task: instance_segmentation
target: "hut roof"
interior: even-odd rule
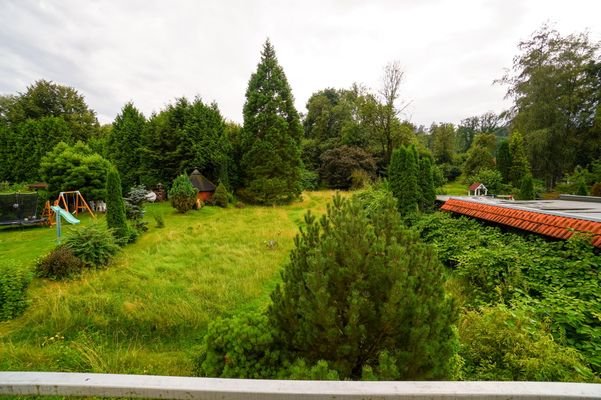
[[[201,192],[215,192],[216,186],[196,169],[190,174],[189,178],[193,186]]]
[[[479,182],[474,182],[469,188],[470,191],[474,191],[481,187],[484,188],[484,186],[483,184]]]

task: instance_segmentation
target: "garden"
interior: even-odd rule
[[[209,322],[220,316],[231,315],[246,309],[259,310],[266,307],[270,292],[278,279],[280,267],[286,259],[305,211],[309,209],[320,215],[334,192],[306,192],[303,201],[276,208],[251,207],[237,208],[204,207],[201,211],[178,214],[167,202],[147,205],[145,217],[149,230],[134,243],[127,246],[112,259],[109,266],[85,269],[82,273],[65,280],[34,278],[26,294],[27,307],[22,317],[0,324],[0,370],[48,370],[189,375],[192,371],[192,357],[203,336]],[[53,228],[34,227],[30,228],[10,228],[0,230],[0,256],[3,268],[18,268],[23,279],[34,274],[36,260],[44,256],[55,246],[56,236]],[[90,228],[104,229],[104,216],[94,220],[84,215],[80,227],[68,228],[67,237],[78,231]],[[155,216],[163,219],[164,227],[158,228]]]

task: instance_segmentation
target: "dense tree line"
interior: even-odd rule
[[[526,177],[532,176],[535,191],[556,187],[591,192],[595,183],[589,180],[594,161],[601,159],[601,64],[598,45],[585,34],[561,35],[547,25],[519,44],[512,68],[498,81],[508,87],[507,96],[514,100],[512,108],[500,114],[488,113],[463,119],[460,124],[434,123],[427,129],[415,126],[401,118],[406,102],[401,101],[401,87],[404,75],[397,61],[384,67],[380,90],[373,91],[355,83],[349,88],[326,88],[315,92],[306,103],[307,111],[302,120],[294,106],[292,91],[271,43],[265,42],[256,72],[252,74],[247,87],[243,126],[225,121],[216,104],[208,104],[198,97],[192,100],[180,98],[151,116],[144,116],[131,102],[125,105],[112,124],[100,126],[93,111],[75,89],[43,80],[33,83],[24,93],[0,96],[0,181],[29,182],[43,179],[40,168],[42,158],[61,142],[71,147],[80,141],[115,165],[121,175],[123,191],[136,184],[153,186],[160,182],[169,187],[176,176],[197,168],[212,181],[219,182],[251,201],[266,204],[292,201],[303,189],[322,187],[347,189],[353,186],[353,176],[362,176],[369,180],[387,177],[393,152],[402,146],[415,145],[419,153],[430,152],[436,185],[459,178],[468,184],[485,179],[500,192],[517,193]],[[579,175],[575,184],[572,175],[578,166],[590,173],[585,179]]]

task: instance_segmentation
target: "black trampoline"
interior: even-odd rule
[[[38,224],[47,220],[38,215],[37,216],[38,194],[36,193],[16,193],[12,194],[0,194],[0,225],[23,225]]]

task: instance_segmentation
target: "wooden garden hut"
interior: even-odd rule
[[[198,169],[196,169],[190,174],[189,178],[193,186],[198,190],[197,199],[198,200],[205,202],[211,198],[216,189],[215,185],[198,171]]]
[[[483,184],[479,182],[475,182],[477,183],[473,183],[469,188],[469,192],[468,195],[471,196],[486,196],[488,191],[484,184]]]

